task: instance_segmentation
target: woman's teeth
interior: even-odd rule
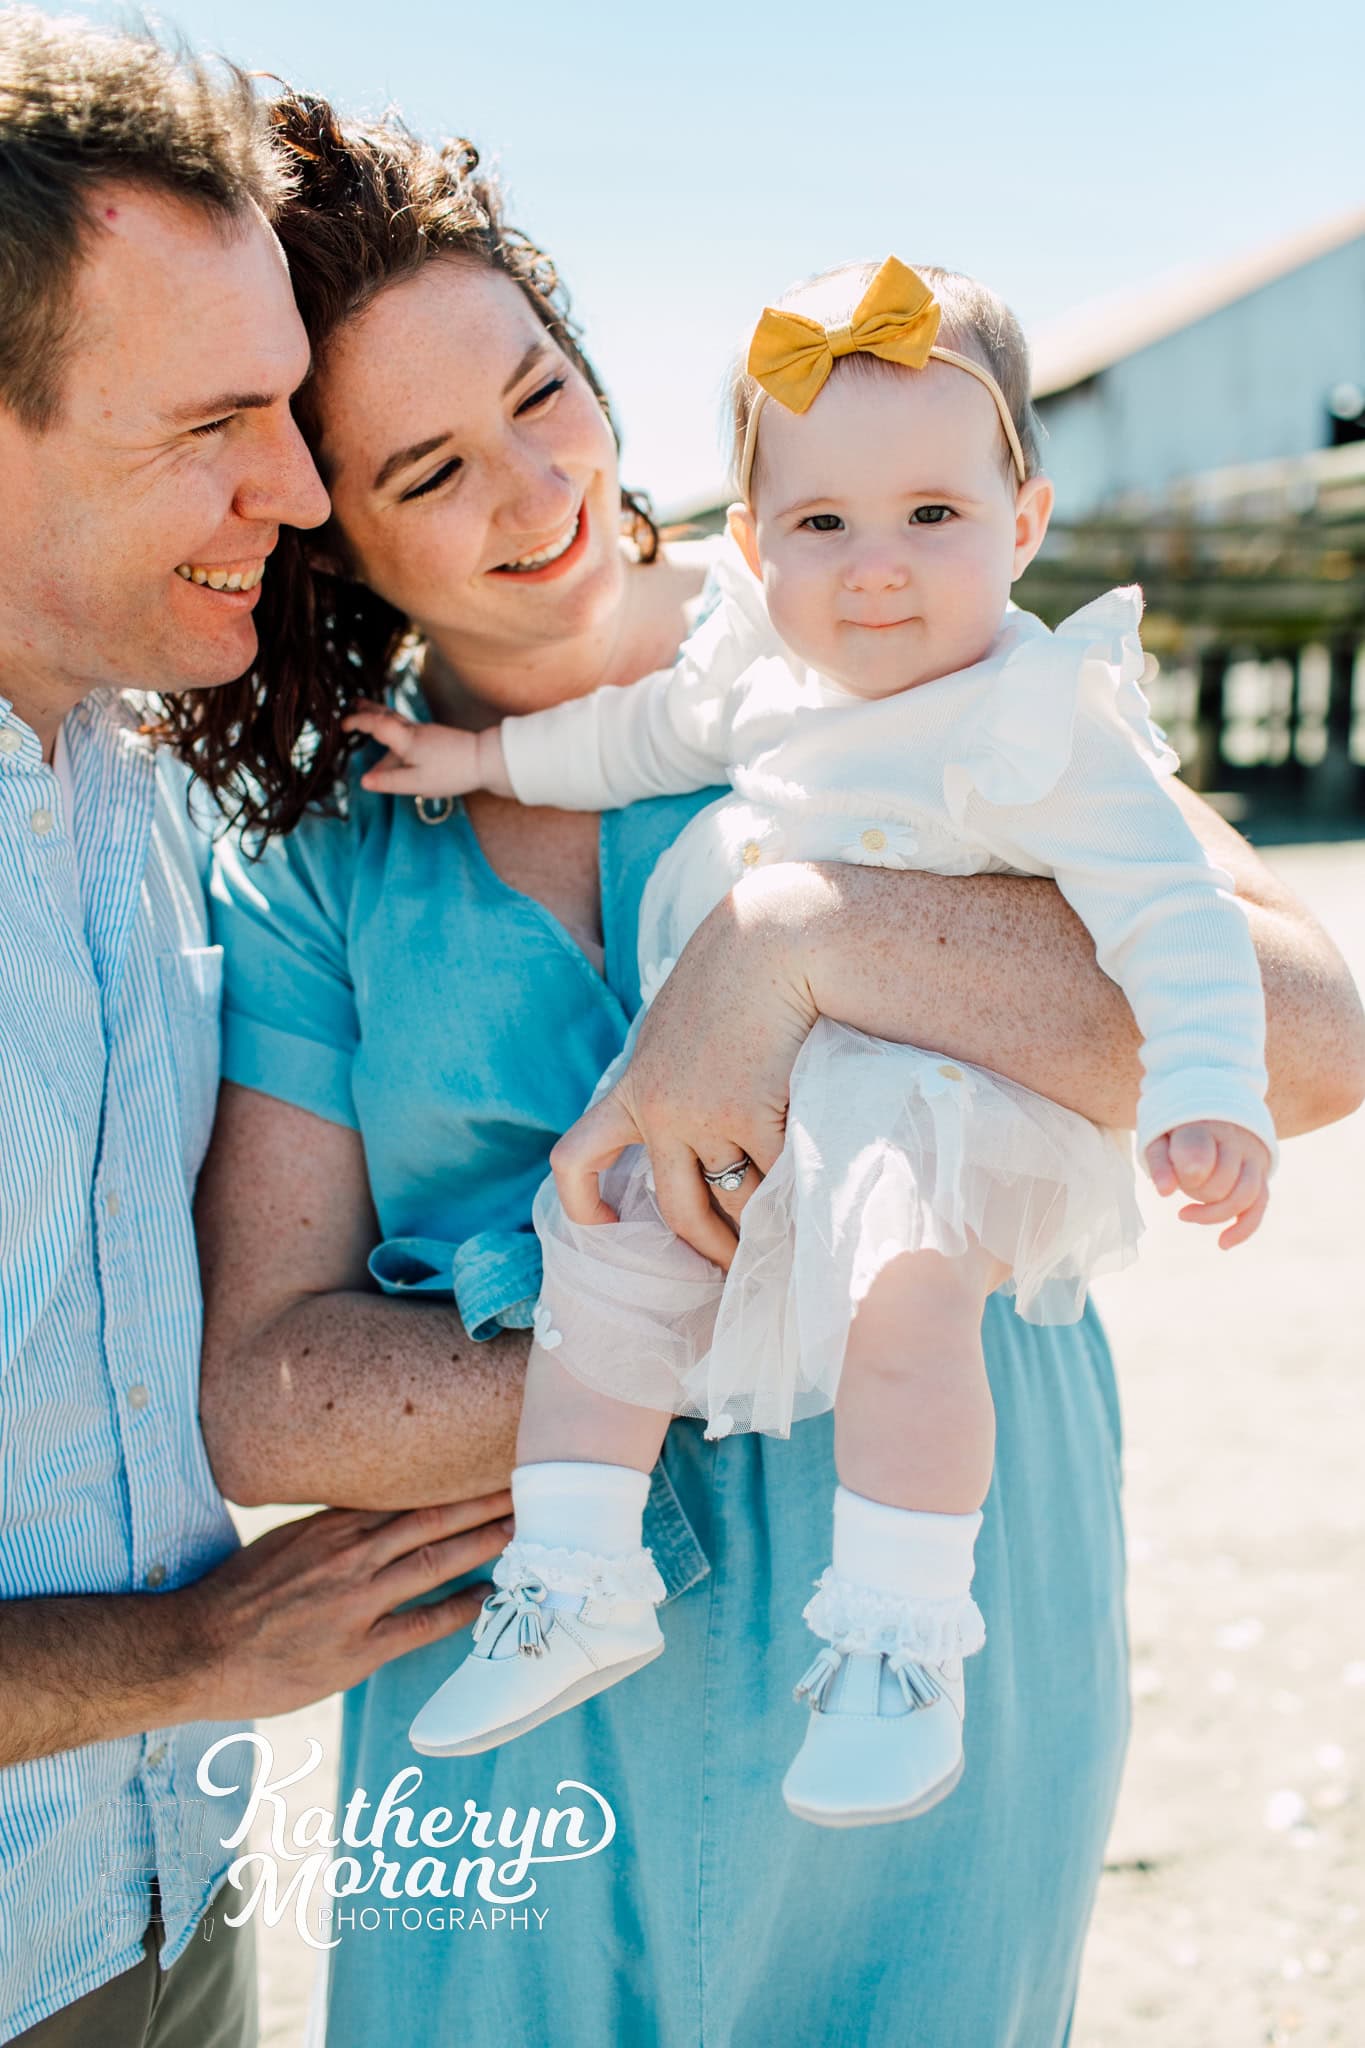
[[[581,511],[571,527],[566,531],[562,538],[542,552],[501,565],[503,570],[513,572],[535,570],[547,565],[566,552],[578,535],[582,515]]]
[[[175,573],[186,581],[216,590],[237,591],[248,591],[259,585],[264,573],[265,561],[251,563],[244,569],[228,569],[221,567],[205,567],[184,563],[177,565]]]

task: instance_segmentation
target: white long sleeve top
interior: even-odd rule
[[[1265,1104],[1264,995],[1249,931],[1229,875],[1211,863],[1164,784],[1179,762],[1152,721],[1142,688],[1141,591],[1121,588],[1096,599],[1051,631],[1032,615],[1010,609],[987,655],[973,666],[880,700],[860,700],[798,661],[773,633],[758,583],[731,542],[716,559],[714,602],[670,669],[502,725],[508,777],[522,803],[592,811],[729,780],[734,794],[695,817],[654,871],[641,912],[641,984],[651,996],[696,927],[747,868],[777,860],[844,860],[951,875],[1000,872],[1051,877],[1094,936],[1098,963],[1124,990],[1143,1036],[1138,1151],[1177,1125],[1204,1118],[1230,1121],[1260,1136],[1276,1158],[1275,1133]]]

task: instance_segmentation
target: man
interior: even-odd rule
[[[0,15],[0,735],[0,2041],[238,2048],[256,2037],[250,1930],[229,1931],[215,1903],[235,1814],[196,1787],[197,1761],[227,1721],[288,1710],[357,1680],[392,1655],[465,1624],[485,1590],[394,1612],[496,1554],[506,1540],[506,1494],[398,1516],[327,1511],[239,1549],[207,1462],[197,1420],[200,1300],[190,1204],[217,1091],[217,952],[207,945],[201,882],[204,846],[187,813],[185,772],[146,745],[123,691],[208,689],[242,674],[256,651],[251,613],[281,523],[316,526],[328,502],[289,413],[309,355],[269,216],[283,187],[246,78],[176,58],[154,44],[15,9]]]

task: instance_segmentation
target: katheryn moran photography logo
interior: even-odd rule
[[[256,1730],[225,1735],[202,1754],[196,1774],[200,1789],[210,1797],[235,1797],[242,1791],[241,1765],[258,1764],[254,1787],[238,1825],[221,1842],[226,1851],[241,1848],[259,1821],[265,1821],[269,1844],[235,1857],[227,1880],[245,1895],[241,1908],[223,1918],[236,1927],[258,1913],[274,1928],[291,1910],[299,1936],[315,1950],[339,1946],[341,1932],[431,1928],[451,1931],[543,1926],[548,1909],[528,1907],[537,1890],[536,1867],[588,1859],[607,1849],[617,1831],[613,1809],[600,1792],[578,1781],[560,1781],[554,1796],[583,1795],[582,1803],[505,1810],[497,1817],[466,1799],[461,1816],[448,1807],[414,1805],[425,1775],[416,1765],[395,1773],[376,1802],[363,1787],[352,1793],[339,1820],[331,1808],[314,1805],[289,1818],[285,1794],[311,1777],[323,1759],[323,1745],[310,1737],[304,1762],[291,1772],[277,1776],[273,1744]],[[400,1861],[387,1853],[390,1848],[406,1852]]]

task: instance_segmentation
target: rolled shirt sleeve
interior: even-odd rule
[[[210,887],[214,939],[224,947],[223,1078],[308,1110],[331,1123],[358,1129],[351,1076],[359,1035],[355,994],[348,967],[344,901],[328,863],[330,836],[298,832],[270,840],[259,859],[249,859],[235,838],[219,840]]]

